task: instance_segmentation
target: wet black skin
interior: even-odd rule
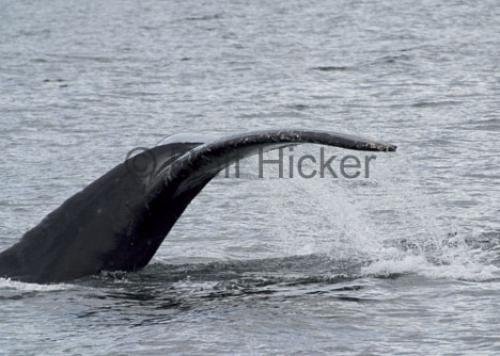
[[[192,200],[218,172],[236,160],[256,153],[260,149],[269,150],[292,144],[312,143],[366,151],[395,151],[395,146],[325,131],[297,130],[265,130],[245,133],[224,138],[208,143],[172,143],[152,148],[120,164],[66,201],[22,237],[20,241],[0,254],[0,277],[29,282],[50,283],[66,281],[107,271],[136,271],[147,265],[177,220]]]

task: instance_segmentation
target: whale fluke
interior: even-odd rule
[[[102,271],[136,271],[147,265],[177,220],[195,196],[202,190],[205,185],[223,169],[237,160],[254,154],[261,149],[266,151],[289,145],[309,143],[333,146],[347,149],[371,151],[396,151],[396,146],[332,132],[308,130],[264,130],[244,133],[206,142],[198,139],[167,143],[144,151],[120,164],[67,200],[22,237],[20,241],[0,254],[0,276],[28,282],[46,283],[66,281],[98,273]]]

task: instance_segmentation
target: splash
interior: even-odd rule
[[[471,243],[478,235],[464,229],[457,228],[455,222],[446,217],[446,207],[426,190],[426,185],[419,180],[418,174],[411,169],[411,163],[407,157],[395,155],[389,158],[379,156],[376,168],[371,178],[366,180],[344,180],[340,179],[330,182],[319,180],[294,180],[295,189],[302,191],[301,204],[306,211],[315,213],[307,216],[309,226],[316,236],[323,236],[318,240],[308,239],[302,249],[312,253],[328,251],[333,259],[359,259],[367,262],[360,272],[365,276],[387,276],[395,274],[417,274],[432,278],[442,278],[466,280],[487,280],[500,278],[500,270],[495,263],[495,255],[490,247],[486,248]],[[299,217],[299,211],[294,212]],[[294,232],[289,230],[289,236]]]

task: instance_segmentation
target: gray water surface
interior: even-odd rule
[[[362,135],[398,144],[398,153],[378,155],[369,179],[277,179],[272,166],[264,179],[257,179],[252,160],[244,164],[251,169],[240,179],[217,177],[193,202],[163,244],[151,265],[138,274],[111,273],[65,284],[42,286],[0,279],[0,354],[92,354],[447,354],[494,355],[500,353],[500,149],[500,3],[496,1],[216,1],[0,1],[0,251],[9,246],[67,198],[123,160],[134,147],[151,147],[173,133],[192,132],[219,134],[283,127],[313,128]],[[307,144],[296,152],[316,154],[318,148]],[[333,154],[348,154],[341,150],[328,149]]]

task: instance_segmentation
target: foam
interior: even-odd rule
[[[389,259],[379,260],[369,265],[362,268],[361,272],[363,276],[388,276],[396,274],[415,274],[434,279],[451,279],[473,281],[485,281],[500,278],[500,268],[493,265],[484,264],[469,260],[461,260],[459,259],[448,264],[436,264],[429,261],[422,255],[408,255],[398,259]]]
[[[39,291],[43,292],[50,291],[59,291],[71,289],[73,286],[69,284],[59,283],[61,284],[42,284],[30,283],[22,282],[4,278],[0,278],[0,291],[6,289],[22,291]]]

